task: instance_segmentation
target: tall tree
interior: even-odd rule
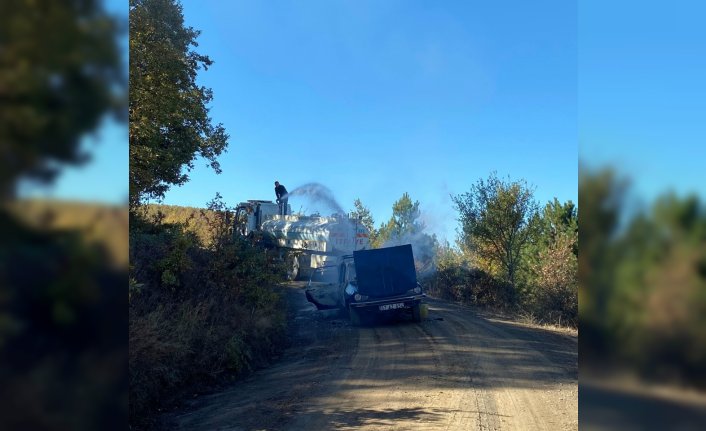
[[[578,237],[582,248],[578,256],[579,312],[582,327],[587,328],[586,336],[581,339],[589,345],[593,342],[592,333],[605,325],[605,308],[613,288],[616,266],[620,254],[615,246],[615,241],[620,225],[620,220],[624,212],[624,201],[628,188],[628,181],[609,168],[605,168],[598,171],[589,170],[581,166],[579,172],[579,195],[582,205],[581,224]],[[600,348],[596,344],[593,348]],[[599,338],[594,341],[600,342]]]
[[[495,173],[491,173],[487,180],[480,179],[472,186],[470,191],[452,198],[459,215],[461,226],[460,242],[462,246],[499,267],[505,280],[515,287],[517,273],[521,263],[523,249],[532,235],[534,223],[538,213],[538,205],[533,197],[533,192],[524,180],[516,181],[499,179]]]
[[[555,197],[552,201],[547,203],[543,209],[540,220],[542,235],[547,241],[555,240],[557,236],[567,232],[578,233],[578,213],[576,205],[570,200],[566,202],[562,203]]]
[[[619,251],[614,280],[607,297],[604,318],[608,325],[607,329],[615,338],[615,346],[643,370],[655,370],[655,358],[661,361],[669,357],[669,364],[688,381],[706,386],[706,375],[701,371],[706,359],[706,335],[703,330],[706,324],[706,208],[697,195],[678,196],[673,192],[666,192],[655,200],[651,208],[641,211],[628,222],[613,246]]]
[[[371,247],[376,241],[377,232],[374,226],[374,219],[371,212],[367,207],[363,205],[362,201],[358,197],[354,202],[354,209],[355,210],[351,211],[351,216],[359,220],[362,225],[367,229],[369,233],[369,238]]]
[[[376,246],[391,246],[407,244],[411,244],[418,273],[422,276],[433,268],[436,248],[438,244],[436,237],[424,232],[425,226],[420,219],[419,201],[412,201],[409,194],[405,192],[402,197],[395,202],[392,207],[393,212],[389,222],[381,224],[376,241]]]
[[[540,264],[539,259],[541,254],[551,248],[555,247],[560,242],[571,242],[571,253],[577,258],[578,252],[578,211],[576,205],[570,200],[566,202],[562,203],[556,197],[551,201],[547,202],[538,215],[534,220],[534,236],[530,238],[525,249],[525,254],[524,258],[534,267]]]
[[[389,221],[382,224],[379,230],[379,236],[378,240],[383,243],[390,240],[416,234],[422,231],[424,227],[423,223],[418,220],[420,215],[419,206],[419,201],[412,201],[408,193],[406,191],[402,197],[395,202],[392,208],[393,212]]]
[[[143,198],[161,198],[171,185],[181,185],[188,181],[188,173],[193,167],[197,156],[205,158],[216,173],[221,173],[217,157],[226,150],[228,136],[221,124],[213,126],[207,105],[212,99],[212,90],[196,84],[197,73],[202,67],[205,71],[212,63],[210,58],[193,50],[197,45],[196,39],[200,32],[184,25],[182,6],[177,0],[130,0],[130,65],[129,110],[130,130],[129,134],[130,150],[130,206],[138,205]]]
[[[107,113],[122,114],[124,120],[125,79],[116,38],[120,33],[118,19],[107,14],[98,0],[86,0],[81,2],[25,1],[0,1],[0,126],[0,198],[13,196],[16,179],[25,178],[50,184],[62,166],[79,164],[89,159],[80,147],[81,138],[96,128]]]
[[[562,203],[555,197],[552,201],[547,203],[536,221],[536,235],[530,239],[530,244],[526,247],[525,258],[529,272],[529,283],[525,284],[524,299],[526,304],[533,304],[534,310],[548,320],[555,320],[575,324],[578,313],[577,257],[578,251],[578,213],[573,201]]]

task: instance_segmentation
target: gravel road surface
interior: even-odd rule
[[[577,338],[563,333],[526,326],[443,301],[429,299],[429,317],[420,324],[398,319],[356,328],[334,311],[318,311],[305,300],[301,283],[286,286],[292,320],[290,344],[282,358],[269,368],[258,371],[230,388],[189,401],[181,410],[165,415],[162,422],[165,428],[189,430],[305,430],[350,429],[373,430],[389,429],[454,430],[573,430],[578,429]]]

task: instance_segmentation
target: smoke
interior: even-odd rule
[[[420,219],[424,225],[426,232],[430,234],[434,233],[442,244],[446,241],[454,243],[456,236],[455,230],[458,223],[458,214],[453,210],[454,206],[452,199],[453,193],[446,182],[442,180],[436,187],[431,195],[435,198],[430,198],[427,202],[423,202],[420,206]]]
[[[351,254],[355,249],[356,231],[356,227],[353,222],[346,215],[347,213],[336,200],[332,191],[324,185],[317,183],[308,183],[294,189],[288,193],[288,197],[301,197],[313,204],[318,204],[330,211],[332,215],[338,215],[342,216],[338,220],[338,224],[343,229],[345,238],[353,238],[350,244],[346,242],[334,243],[333,247],[343,254]]]
[[[418,277],[423,278],[432,275],[436,270],[435,248],[436,240],[428,231],[426,224],[422,222],[418,224],[415,231],[394,235],[381,246],[390,247],[408,244],[412,246]],[[289,197],[301,197],[312,203],[321,205],[335,214],[345,215],[347,213],[336,200],[332,191],[324,185],[317,183],[308,183],[294,189],[288,193]],[[353,222],[346,217],[341,217],[346,230],[352,235],[355,230]],[[420,220],[430,220],[424,214],[420,214]],[[347,253],[352,252],[353,248],[344,251]]]
[[[408,244],[412,246],[417,274],[420,280],[434,275],[437,269],[437,253],[439,244],[453,239],[453,225],[456,217],[451,210],[452,206],[451,193],[447,183],[444,181],[437,185],[431,196],[437,196],[430,198],[431,202],[420,205],[419,211],[414,220],[413,224],[407,232],[397,233],[393,232],[391,238],[383,243],[381,247],[388,247]]]
[[[413,252],[418,278],[425,278],[434,274],[436,270],[436,255],[435,238],[431,235],[425,232],[425,227],[415,232],[407,232],[401,235],[394,235],[383,244],[382,247],[389,247],[410,244]]]
[[[333,214],[338,214],[345,215],[347,212],[339,205],[330,189],[323,185],[318,183],[308,183],[298,187],[288,193],[289,197],[303,196],[312,202],[322,204],[326,207],[331,210]]]

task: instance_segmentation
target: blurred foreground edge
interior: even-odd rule
[[[0,2],[0,401],[0,430],[66,430],[125,429],[127,425],[127,208],[49,201],[14,201],[20,180],[51,186],[66,166],[79,166],[89,161],[93,146],[83,145],[87,136],[97,130],[110,115],[120,121],[127,117],[127,62],[121,59],[121,45],[127,46],[127,1],[120,11],[117,2],[109,3],[114,12],[107,12],[107,2],[96,0],[73,2],[46,0],[10,0]]]
[[[582,430],[703,430],[706,423],[706,396],[697,392],[689,392],[671,387],[648,385],[642,382],[620,377],[588,377],[580,376],[579,391],[579,423]]]
[[[127,296],[125,290],[128,281],[127,268],[127,208],[62,202],[20,201],[5,206],[0,213],[3,240],[0,249],[0,371],[0,429],[125,429],[127,420]]]

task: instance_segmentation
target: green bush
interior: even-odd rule
[[[437,251],[437,270],[423,280],[427,290],[431,295],[445,299],[462,303],[499,309],[511,309],[515,303],[515,295],[511,286],[486,272],[481,269],[473,267],[462,252],[447,247],[440,247]]]
[[[436,255],[437,266],[435,272],[423,280],[428,292],[436,297],[466,304],[519,313],[534,316],[534,320],[544,323],[555,323],[572,326],[577,325],[578,307],[577,271],[577,259],[574,253],[575,239],[571,234],[554,241],[551,246],[542,249],[514,288],[496,274],[473,265],[467,253],[447,246],[438,247]]]
[[[112,429],[116,417],[124,415],[127,408],[127,395],[125,391],[125,305],[124,287],[128,271],[113,259],[108,238],[88,238],[81,227],[39,226],[0,207],[0,222],[3,240],[0,244],[0,361],[3,365],[0,369],[0,397],[3,401],[0,407],[0,429]],[[55,212],[58,218],[70,219],[59,207]],[[117,232],[121,226],[107,225]]]
[[[231,237],[224,225],[225,218],[214,217],[210,223],[221,223],[221,228],[210,231],[217,232],[206,247],[185,224],[165,223],[134,214],[131,226],[130,256],[131,260],[129,350],[130,392],[130,415],[132,424],[138,424],[153,413],[164,396],[198,382],[209,382],[226,372],[238,375],[266,362],[283,345],[285,326],[285,305],[273,286],[282,281],[285,273],[282,256],[278,250],[267,250],[238,237]]]

